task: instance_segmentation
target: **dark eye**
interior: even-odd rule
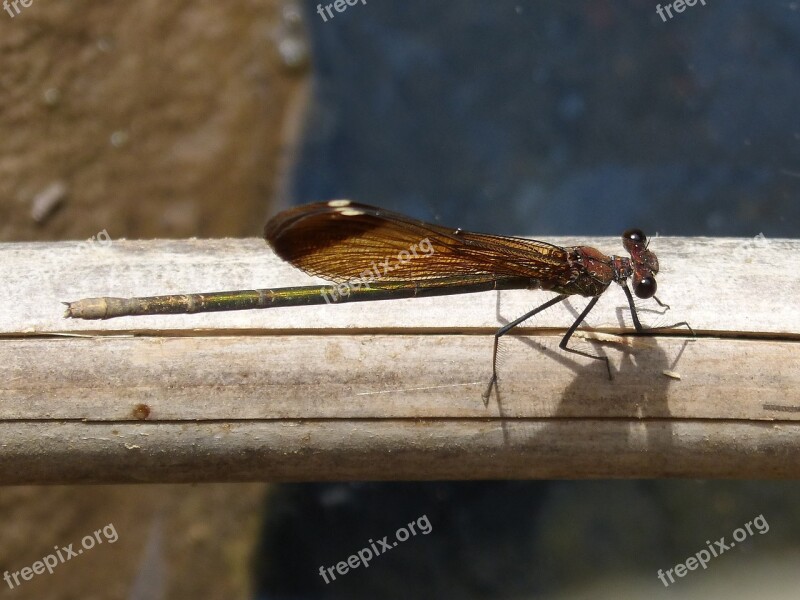
[[[650,276],[647,276],[634,283],[634,292],[637,297],[644,299],[648,299],[655,295],[657,288],[657,284],[655,278]]]
[[[644,233],[639,229],[629,229],[624,232],[623,238],[631,241],[635,243],[643,243],[646,241],[646,237]]]

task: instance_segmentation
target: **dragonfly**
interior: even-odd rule
[[[278,214],[265,225],[264,236],[272,250],[283,260],[306,273],[333,282],[327,285],[320,285],[128,298],[100,297],[68,302],[65,317],[83,319],[105,319],[125,316],[175,314],[297,306],[463,294],[500,290],[537,289],[554,292],[554,297],[498,329],[494,335],[491,378],[483,398],[487,399],[498,380],[497,358],[500,339],[517,326],[541,312],[577,294],[590,300],[564,334],[558,346],[566,352],[604,361],[610,380],[612,376],[609,358],[568,346],[570,339],[612,283],[620,285],[627,299],[636,332],[644,332],[633,297],[655,300],[664,309],[670,308],[656,297],[659,261],[648,247],[648,239],[639,228],[624,231],[621,244],[630,257],[607,255],[589,246],[562,247],[542,241],[523,238],[470,232],[417,220],[395,212],[343,199],[298,206]],[[685,321],[656,329],[690,326]]]

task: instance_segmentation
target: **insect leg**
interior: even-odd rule
[[[492,363],[493,373],[486,391],[483,395],[484,400],[487,402],[493,386],[497,383],[497,358],[499,338],[518,325],[542,311],[562,301],[568,297],[566,294],[560,294],[534,309],[502,327],[495,333],[494,340]]]
[[[595,355],[583,351],[570,348],[567,345],[569,340],[576,330],[596,304],[599,299],[599,295],[592,298],[583,311],[568,330],[560,342],[559,347],[565,351],[591,358],[605,361],[608,373],[609,379],[613,379],[608,358],[604,356]],[[638,322],[638,318],[634,317],[638,327],[642,327]]]
[[[646,330],[640,323],[631,292],[627,285],[623,284],[622,287],[628,300],[635,329],[638,333],[642,333]],[[694,337],[696,334],[687,321],[683,321],[664,326],[652,328],[647,328],[648,331],[654,330],[669,329],[685,326]],[[653,297],[660,306],[665,307],[669,310],[669,305],[665,304],[655,297]]]

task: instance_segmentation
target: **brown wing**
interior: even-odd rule
[[[571,278],[565,249],[547,243],[519,238],[466,232],[411,219],[400,214],[345,200],[335,200],[301,206],[278,214],[266,224],[264,235],[271,247],[284,260],[310,274],[339,282],[361,277],[368,272],[377,273],[377,279],[388,281],[404,281],[466,275],[486,274],[497,277],[527,277],[562,281]]]

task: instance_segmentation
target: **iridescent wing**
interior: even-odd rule
[[[547,243],[515,237],[473,233],[418,221],[397,213],[345,200],[335,200],[305,205],[282,212],[267,223],[264,234],[268,242],[279,257],[307,273],[333,281],[345,281],[363,276],[367,272],[377,273],[381,281],[415,281],[457,276],[525,277],[554,281],[568,281],[571,276],[567,250]]]

